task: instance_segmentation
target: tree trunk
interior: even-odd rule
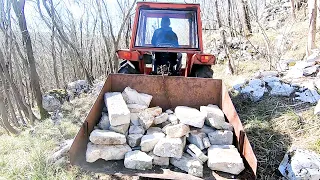
[[[296,20],[295,7],[294,3],[295,5],[294,0],[289,0],[291,1],[291,5],[292,15],[293,19]]]
[[[26,50],[28,62],[29,62],[30,74],[30,79],[32,87],[32,90],[36,100],[37,105],[39,109],[41,119],[45,119],[45,118],[49,117],[49,115],[47,111],[43,108],[42,101],[42,93],[40,87],[39,76],[36,69],[35,61],[32,46],[31,38],[27,27],[24,10],[25,4],[25,0],[16,1],[16,0],[11,4],[13,4],[15,13],[18,18],[20,30],[22,35],[22,40]]]
[[[53,71],[56,84],[56,87],[59,88],[60,88],[60,84],[58,76],[57,62],[56,58],[55,41],[55,35],[56,33],[54,25],[53,24],[55,15],[51,16],[52,20],[52,26],[51,30],[52,28],[51,43],[51,51],[53,63]],[[50,0],[51,9],[54,14],[54,8],[52,0]]]
[[[222,26],[220,17],[219,13],[217,0],[214,0],[214,3],[216,15],[218,26],[218,28],[221,28]]]
[[[1,94],[0,97],[0,110],[2,118],[1,117],[3,124],[8,131],[13,134],[18,134],[18,131],[12,127],[8,119],[7,108],[6,109],[4,102],[5,104],[5,100],[3,96],[5,95]]]
[[[232,24],[231,15],[232,17],[231,11],[232,9],[231,0],[227,0],[228,6],[228,13],[227,18],[228,16],[228,23],[229,29],[230,33],[229,31],[231,37],[234,37],[234,34],[232,28]]]
[[[239,9],[241,13],[240,12],[240,17],[244,32],[244,35],[247,36],[252,33],[250,20],[249,15],[248,8],[246,0],[238,0],[239,4],[239,8],[237,9]]]
[[[307,53],[306,51],[307,56],[310,56],[312,54],[311,50],[316,48],[315,42],[316,32],[316,28],[317,10],[317,0],[310,0],[308,1],[309,19],[309,27],[308,38],[307,49]]]

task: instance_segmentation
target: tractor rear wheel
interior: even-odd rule
[[[194,77],[208,78],[212,78],[213,76],[213,70],[211,69],[211,65],[200,65],[195,67],[193,68],[195,68],[193,74]]]
[[[119,67],[118,73],[125,74],[137,74],[139,73],[134,65],[129,61],[122,61],[124,62],[120,63],[120,69]]]

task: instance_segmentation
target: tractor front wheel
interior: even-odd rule
[[[212,78],[213,76],[213,70],[211,69],[211,65],[198,65],[195,67],[193,67],[194,70],[192,74],[195,77],[208,78]]]

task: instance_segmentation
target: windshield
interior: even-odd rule
[[[187,48],[198,49],[199,47],[198,43],[196,15],[196,11],[167,10],[151,10],[141,9],[139,15],[139,19],[136,37],[135,43],[135,47],[156,47]]]

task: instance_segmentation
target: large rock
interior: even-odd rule
[[[274,82],[272,85],[272,90],[270,92],[271,95],[274,96],[284,96],[289,97],[294,91],[294,87],[291,86],[291,85],[279,82]]]
[[[124,99],[127,104],[137,104],[144,105],[148,107],[149,107],[150,103],[152,99],[152,96],[147,94],[142,93],[138,93],[136,90],[129,88],[131,87],[126,87],[122,93],[122,95]]]
[[[217,129],[230,130],[234,129],[233,128],[230,124],[225,121],[224,113],[222,111],[217,105],[210,105],[206,106],[202,106],[200,107],[200,111],[205,113],[206,115],[206,119],[205,123],[208,125]]]
[[[134,151],[127,152],[125,155],[124,164],[124,165],[126,168],[133,169],[143,170],[148,169],[152,169],[152,157],[148,155],[144,152],[142,152],[138,150]]]
[[[291,180],[298,180],[302,179],[315,180],[319,180],[320,178],[320,156],[317,154],[313,152],[305,150],[299,149],[295,149],[297,150],[291,150],[285,154],[285,155],[278,169],[280,169],[279,170],[283,176]]]
[[[153,150],[155,146],[161,139],[165,137],[165,134],[163,133],[153,133],[155,134],[151,134],[145,135],[142,137],[140,147],[141,145],[141,151],[148,152]]]
[[[142,128],[147,129],[153,124],[154,120],[154,116],[148,111],[144,111],[140,112],[138,116],[139,118],[139,123],[144,127]]]
[[[224,130],[218,130],[213,132],[212,132],[208,134],[209,139],[211,144],[214,145],[232,145],[233,141],[233,133],[232,131]]]
[[[197,146],[193,144],[189,144],[187,147],[187,153],[188,153],[193,157],[199,160],[203,163],[207,161],[208,159],[208,158]]]
[[[130,151],[131,151],[131,149],[127,144],[119,145],[110,145],[94,144],[90,142],[89,142],[87,146],[86,157],[86,161],[89,162],[94,162],[100,158],[106,160],[106,161],[111,160],[119,160],[124,159],[126,153]]]
[[[210,141],[208,137],[206,137],[202,139],[203,141],[204,148],[209,148],[211,145]]]
[[[175,125],[169,126],[165,129],[165,132],[167,136],[168,137],[175,138],[179,138],[188,134],[190,130],[189,126],[184,124],[179,124]]]
[[[144,110],[148,108],[149,107],[145,105],[135,104],[127,104],[127,106],[130,112],[133,113],[139,113]]]
[[[158,106],[154,107],[145,109],[145,111],[146,111],[150,114],[155,117],[161,115],[162,113],[162,108]]]
[[[87,81],[85,80],[78,80],[73,82],[72,82],[67,85],[67,90],[71,92],[76,95],[80,95],[78,94],[83,93],[85,92],[85,93],[89,91],[89,85]]]
[[[124,144],[126,143],[126,139],[125,135],[118,133],[110,131],[96,129],[92,131],[89,138],[92,143],[97,144],[114,145],[120,144]]]
[[[195,131],[191,131],[189,134],[189,138],[188,136],[187,139],[191,144],[195,144],[199,149],[203,150],[205,147],[203,143],[203,140],[202,139],[206,137],[206,134],[202,132]]]
[[[153,153],[158,156],[163,157],[172,157],[181,158],[182,156],[185,143],[184,138],[161,138],[158,143],[154,146]]]
[[[184,153],[182,157],[180,158],[170,158],[170,163],[175,166],[191,175],[199,177],[203,177],[203,166],[201,162],[200,162],[196,159],[185,153]]]
[[[129,124],[130,122],[130,112],[120,92],[113,92],[111,93],[105,93],[104,98],[105,103],[107,107],[109,116],[110,124],[113,126],[118,126],[124,124]]]
[[[140,114],[138,113],[130,113],[130,119],[131,125],[134,125],[139,126],[140,124],[138,115]]]
[[[259,79],[254,79],[249,81],[248,85],[241,89],[241,94],[242,94],[250,99],[251,101],[256,102],[260,100],[263,97],[264,93],[268,90],[265,87],[265,86],[264,82]]]
[[[60,109],[62,105],[60,101],[56,97],[49,95],[44,95],[42,99],[42,104],[44,109],[50,112],[52,112]]]
[[[102,112],[102,115],[98,124],[98,127],[104,130],[108,130],[110,127],[110,123],[109,118],[107,113]]]
[[[180,121],[180,123],[186,124],[192,126],[200,128],[202,128],[204,124],[205,118],[206,115],[198,110],[197,109],[184,106],[177,106],[175,109],[175,113],[177,117]]]
[[[145,132],[144,128],[141,126],[137,126],[133,125],[131,126],[130,126],[129,130],[129,134],[144,134]]]
[[[208,163],[207,161],[208,166],[211,170],[215,170],[229,173],[237,175],[245,169],[243,161],[237,149],[232,145],[212,145],[208,150]]]
[[[152,163],[155,165],[164,166],[168,166],[169,164],[169,158],[167,157],[161,157],[157,156],[151,151],[148,155],[152,157],[153,159]]]
[[[154,123],[155,124],[157,124],[155,125],[160,124],[168,120],[169,115],[166,113],[162,113],[162,114],[156,117],[155,116]]]
[[[216,129],[212,127],[204,125],[200,130],[199,128],[199,131],[204,133],[207,134],[208,134],[215,131]]]
[[[169,122],[173,125],[175,125],[179,123],[179,121],[176,115],[172,114],[171,113],[168,117],[168,122]]]
[[[157,133],[163,133],[161,128],[157,127],[150,127],[147,131],[146,135],[147,133],[147,135]]]
[[[127,132],[130,124],[122,124],[124,125],[115,126],[111,126],[110,125],[109,130],[119,133],[124,134],[128,133]]]
[[[144,135],[142,134],[129,134],[127,137],[127,141],[129,146],[131,147],[135,147],[140,145],[142,136]]]
[[[296,92],[295,94],[299,97],[294,98],[296,99],[304,102],[315,103],[320,100],[320,96],[316,90],[312,89],[309,89],[305,90],[306,91],[299,93],[301,92]]]

